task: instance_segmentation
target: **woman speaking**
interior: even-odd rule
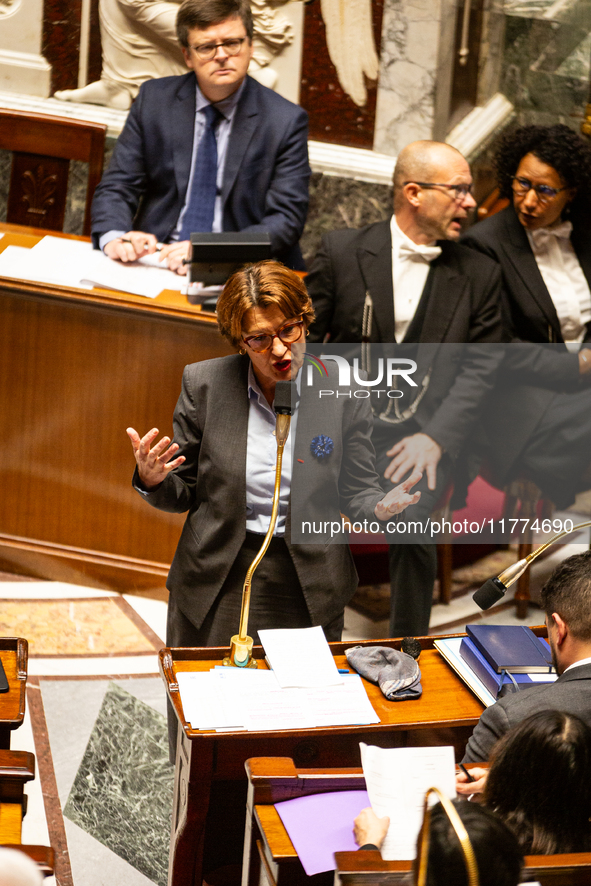
[[[315,314],[301,279],[278,263],[269,261],[250,266],[231,276],[217,304],[219,330],[241,353],[188,365],[173,420],[174,442],[153,428],[142,439],[134,429],[128,429],[137,464],[134,485],[154,507],[173,512],[189,511],[167,581],[170,594],[166,642],[172,646],[227,646],[239,625],[243,581],[249,566],[261,546],[270,521],[276,458],[274,395],[277,381],[295,379],[304,361],[306,331]],[[259,629],[322,626],[328,640],[340,640],[345,605],[356,590],[357,576],[348,544],[292,544],[290,540],[292,491],[308,515],[339,521],[341,511],[353,520],[387,520],[418,500],[420,494],[408,492],[420,478],[419,471],[384,496],[374,469],[374,454],[371,442],[371,413],[366,400],[336,396],[296,410],[284,454],[279,515],[271,545],[254,575],[251,594],[249,633],[257,643]],[[319,437],[332,444],[322,450]]]

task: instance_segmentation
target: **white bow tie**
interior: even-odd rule
[[[551,227],[535,229],[531,231],[534,242],[537,246],[545,245],[549,242],[549,238],[553,236],[557,238],[568,240],[570,237],[573,227],[571,221],[565,221],[557,225]]]
[[[399,246],[398,257],[402,259],[410,258],[412,260],[422,260],[430,262],[438,257],[442,251],[440,247],[436,246],[427,246],[406,241],[402,241]]]

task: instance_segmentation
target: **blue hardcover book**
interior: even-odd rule
[[[556,678],[556,672],[537,675],[534,681],[529,674],[502,675],[496,672],[469,638],[463,638],[460,647],[460,654],[462,658],[481,681],[489,692],[495,697],[501,697],[510,692],[548,683],[554,682]],[[542,644],[542,650],[550,657],[551,651],[547,641],[541,638],[536,638],[537,643]]]
[[[480,652],[497,673],[505,671],[515,674],[522,673],[545,673],[551,666],[551,655],[547,653],[535,635],[527,626],[517,625],[468,625],[466,629],[469,637]]]

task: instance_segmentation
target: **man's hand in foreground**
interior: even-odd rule
[[[476,794],[482,794],[484,790],[489,770],[478,767],[472,767],[469,771],[474,781],[470,782],[465,774],[461,770],[456,773],[456,790],[457,794],[466,797]]]
[[[410,505],[415,504],[420,500],[421,492],[409,493],[409,490],[421,479],[422,475],[419,470],[415,470],[405,481],[388,492],[382,500],[378,502],[374,510],[376,517],[380,520],[384,521],[401,512]]]
[[[371,844],[380,848],[386,836],[390,822],[389,816],[378,817],[371,807],[367,807],[361,811],[354,821],[354,835],[355,841],[358,846],[363,846],[367,844]]]
[[[187,275],[188,265],[183,264],[183,259],[188,258],[190,247],[190,241],[178,241],[166,245],[162,247],[159,257],[164,266],[180,275]]]
[[[426,471],[429,489],[434,490],[436,486],[436,469],[442,455],[442,449],[434,440],[424,433],[418,433],[401,440],[387,452],[388,456],[393,457],[392,461],[383,474],[395,484],[411,470]]]
[[[139,231],[129,231],[119,238],[116,238],[108,242],[104,247],[104,252],[109,258],[125,262],[132,262],[148,254],[152,254],[156,251],[158,243],[156,237],[152,234]]]

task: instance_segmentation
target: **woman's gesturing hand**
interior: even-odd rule
[[[169,437],[165,436],[159,442],[152,446],[159,433],[158,428],[153,428],[141,440],[135,428],[127,428],[127,433],[130,439],[134,453],[140,478],[144,487],[148,490],[160,485],[170,471],[179,466],[186,460],[182,455],[171,461],[173,457],[179,449],[178,444],[172,443]]]

